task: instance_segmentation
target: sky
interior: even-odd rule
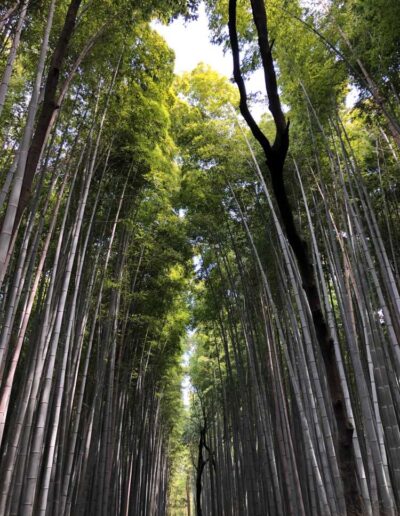
[[[175,73],[178,74],[193,70],[200,61],[211,66],[214,70],[231,79],[233,70],[232,58],[229,52],[224,55],[223,51],[221,46],[210,44],[211,37],[208,28],[208,22],[204,5],[201,4],[198,14],[198,19],[190,22],[186,22],[180,17],[168,26],[163,25],[159,22],[153,21],[151,26],[161,34],[175,53]],[[247,89],[249,93],[261,92],[265,94],[262,71],[260,70],[255,72],[247,83]],[[252,111],[253,115],[256,119],[260,119],[262,113],[268,110],[266,105],[259,104],[252,107]]]
[[[203,3],[200,7],[198,19],[190,22],[185,22],[181,16],[171,24],[166,26],[158,22],[153,22],[153,26],[165,39],[170,47],[174,50],[176,55],[175,68],[175,73],[180,74],[184,72],[192,70],[200,62],[204,62],[208,64],[221,74],[229,77],[232,72],[232,63],[230,55],[224,55],[221,46],[213,45],[209,42],[210,35],[209,34],[207,17]]]

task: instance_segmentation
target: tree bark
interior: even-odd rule
[[[55,111],[60,107],[56,102],[57,90],[62,66],[73,34],[80,5],[83,0],[71,0],[65,19],[63,28],[52,56],[44,90],[44,97],[43,104],[38,119],[36,128],[28,153],[19,201],[13,229],[13,233],[15,232],[29,199],[32,184],[43,148],[46,142],[46,136]]]
[[[330,335],[323,311],[315,279],[314,268],[309,256],[306,242],[302,238],[294,222],[293,212],[288,198],[284,181],[284,166],[289,145],[289,123],[286,123],[280,103],[275,70],[268,36],[267,17],[263,0],[251,0],[253,19],[257,30],[270,110],[274,119],[276,130],[276,137],[272,146],[253,118],[247,106],[247,95],[240,68],[239,46],[236,25],[236,0],[229,0],[229,30],[234,66],[234,77],[240,91],[240,110],[255,137],[263,149],[270,175],[275,198],[288,241],[295,255],[303,286],[311,312],[317,340],[323,357],[330,396],[337,425],[337,441],[336,445],[339,465],[343,486],[347,510],[349,514],[357,514],[361,512],[361,500],[357,479],[357,472],[352,440],[353,434],[353,426],[347,416],[343,391],[334,349],[334,343]]]
[[[196,472],[196,512],[197,516],[202,516],[201,496],[202,488],[202,476],[203,472],[206,462],[203,457],[203,450],[205,447],[205,443],[206,427],[205,422],[200,431],[200,435],[198,447],[198,458]]]
[[[29,106],[27,118],[18,154],[15,159],[18,160],[16,170],[14,175],[12,189],[10,194],[6,211],[1,224],[0,239],[0,285],[2,284],[7,268],[10,248],[12,248],[15,241],[14,237],[18,226],[15,222],[20,198],[29,148],[34,128],[34,124],[38,106],[40,89],[47,54],[48,50],[49,40],[54,15],[56,0],[52,0],[50,5],[39,58],[35,80]]]

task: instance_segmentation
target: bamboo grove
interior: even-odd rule
[[[399,285],[400,49],[397,23],[400,11],[397,0],[306,2],[273,0],[185,2],[121,0],[9,0],[0,5],[0,514],[9,515],[283,515],[393,515],[400,514],[400,304]],[[197,8],[206,9],[213,38],[233,56],[233,84],[203,64],[178,77],[173,75],[174,55],[151,22],[196,17]],[[258,67],[265,74],[264,114],[259,121],[251,115],[254,98],[246,92],[246,77]],[[183,406],[181,387],[183,380],[190,405]],[[357,104],[345,103],[350,84]]]

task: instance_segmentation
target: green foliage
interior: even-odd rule
[[[226,395],[236,396],[241,418],[251,405],[255,383],[268,390],[271,371],[257,368],[257,379],[250,378],[250,341],[255,356],[265,358],[270,350],[267,332],[277,333],[271,307],[265,305],[266,296],[254,248],[267,277],[274,301],[283,314],[293,300],[274,223],[244,137],[248,137],[270,188],[265,160],[247,129],[240,128],[237,116],[239,96],[235,86],[204,63],[179,77],[173,75],[174,54],[148,22],[155,17],[167,21],[180,15],[193,16],[197,1],[149,0],[103,0],[88,3],[82,11],[61,73],[63,85],[86,44],[95,35],[94,45],[76,69],[36,177],[37,209],[32,218],[34,242],[22,271],[34,271],[59,197],[63,179],[67,179],[54,235],[60,230],[62,215],[70,195],[71,203],[65,219],[68,234],[61,246],[61,265],[67,259],[72,231],[103,115],[105,120],[77,251],[77,263],[84,263],[82,283],[91,296],[79,300],[74,326],[88,318],[96,336],[89,367],[89,400],[101,399],[97,383],[112,366],[107,346],[114,344],[118,373],[110,384],[129,408],[127,419],[135,431],[141,421],[137,413],[152,411],[157,402],[163,453],[168,454],[170,480],[168,513],[185,515],[188,488],[192,488],[199,434],[206,421],[211,427],[235,405]],[[310,228],[294,165],[299,163],[312,218],[334,216],[347,228],[338,186],[352,189],[355,175],[365,182],[385,243],[392,245],[394,263],[398,244],[398,153],[383,129],[356,61],[361,59],[398,115],[400,52],[397,25],[400,4],[394,0],[332,2],[327,11],[308,12],[299,1],[284,2],[271,0],[268,4],[269,29],[282,97],[290,119],[290,153],[284,172],[289,195],[301,233],[310,242]],[[28,16],[0,127],[4,143],[0,159],[2,181],[8,171],[24,127],[49,1],[30,2]],[[238,26],[244,74],[249,74],[261,65],[249,1],[238,1]],[[45,261],[26,341],[34,344],[50,288],[58,239],[53,237]],[[206,2],[214,40],[227,46],[227,0]],[[80,379],[83,368],[79,361],[89,348],[90,327],[85,329],[83,348],[71,354],[71,377]],[[48,55],[56,45],[69,1],[58,1]],[[342,105],[351,80],[363,90],[363,103],[350,111]],[[292,310],[292,321],[282,320],[283,334],[290,343],[300,331],[300,317]],[[282,391],[290,393],[287,411],[293,411],[286,359],[276,357],[276,367],[282,368]],[[182,405],[181,384],[186,372],[191,377],[191,404],[188,410]],[[314,229],[318,245],[334,237],[332,228],[318,223]],[[272,141],[276,130],[269,114],[264,115],[259,125]],[[329,288],[333,287],[328,254],[320,255]],[[4,67],[10,43],[4,36],[0,67]],[[21,363],[28,368],[32,345],[23,348]],[[15,315],[16,325],[27,303],[21,296]],[[334,313],[340,318],[339,295],[332,293]],[[92,318],[100,291],[102,295],[99,315]],[[186,370],[182,363],[182,355],[189,350],[190,362]],[[33,284],[31,280],[19,288],[24,297]],[[65,274],[63,270],[55,278],[56,293]],[[60,332],[66,338],[69,321],[66,317]],[[360,197],[353,195],[350,204],[359,209]],[[88,228],[88,254],[81,256]],[[17,383],[22,385],[25,369],[17,372]],[[351,49],[345,43],[338,27],[349,37]],[[20,231],[16,248],[22,248],[24,233]],[[5,34],[16,25],[14,15]],[[78,267],[75,262],[71,276],[76,279]],[[12,2],[0,6],[0,16]],[[96,203],[92,228],[89,218]],[[93,290],[88,287],[94,269]],[[118,297],[118,315],[112,311]],[[321,201],[321,186],[328,197]],[[82,426],[90,419],[85,411]],[[57,297],[49,305],[57,307]]]
[[[400,43],[398,35],[398,20],[400,16],[400,6],[397,0],[353,0],[346,2],[333,2],[331,17],[335,24],[339,25],[349,39],[352,49],[351,51],[341,37],[339,38],[342,50],[357,70],[356,60],[360,59],[385,93],[389,96],[392,86],[398,93],[400,89],[399,75],[400,59]],[[358,83],[359,87],[364,88],[365,83],[359,81],[360,75],[353,75],[353,79]],[[336,30],[334,25],[332,31]]]

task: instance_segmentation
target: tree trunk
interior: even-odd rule
[[[18,153],[18,162],[14,176],[12,189],[10,195],[5,215],[1,225],[0,240],[0,287],[2,283],[6,272],[8,260],[10,245],[13,241],[17,225],[15,224],[16,220],[17,210],[19,203],[29,148],[33,131],[38,104],[40,88],[47,54],[50,34],[53,21],[56,0],[52,0],[50,6],[45,29],[34,85],[28,111],[27,119],[22,139]]]
[[[358,486],[356,464],[352,440],[353,434],[353,427],[347,415],[344,396],[334,349],[334,342],[330,336],[323,312],[314,274],[314,269],[308,253],[307,244],[301,237],[294,222],[293,212],[287,196],[283,175],[285,162],[289,144],[289,125],[285,120],[280,103],[273,60],[268,36],[267,19],[263,0],[251,0],[254,23],[258,34],[260,51],[264,70],[266,87],[269,101],[269,107],[274,119],[276,130],[276,137],[272,146],[260,129],[247,108],[247,95],[240,69],[239,48],[236,25],[236,0],[229,0],[229,31],[234,64],[234,77],[240,92],[240,109],[253,134],[262,146],[270,174],[273,190],[287,239],[295,255],[305,293],[309,304],[316,336],[324,362],[330,395],[338,431],[337,440],[338,465],[340,470],[348,513],[355,514],[361,512],[361,499]]]
[[[74,31],[78,11],[82,0],[71,0],[66,16],[63,27],[52,56],[50,65],[44,90],[44,97],[43,104],[38,119],[35,133],[32,140],[27,157],[20,198],[14,224],[13,232],[15,232],[29,199],[32,183],[35,175],[39,160],[43,150],[48,132],[54,113],[60,106],[56,103],[57,91],[61,69]]]

